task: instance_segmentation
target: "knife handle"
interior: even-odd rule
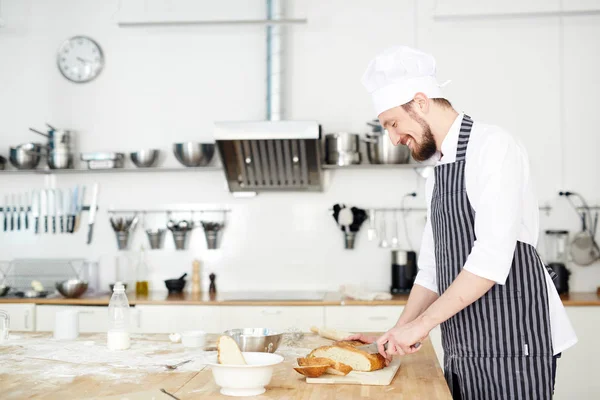
[[[6,232],[8,229],[8,216],[6,213],[4,216],[4,231]]]
[[[60,216],[60,232],[63,233],[64,233],[64,217],[62,216]]]
[[[56,218],[54,215],[52,218],[52,233],[56,233]]]
[[[20,213],[18,213],[17,216],[17,221],[16,226],[17,224],[17,230],[20,230],[21,228],[21,222]]]
[[[13,231],[14,231],[14,213],[11,212],[10,226],[10,230]]]
[[[44,232],[47,233],[48,233],[48,216],[44,216]]]
[[[34,233],[37,234],[39,233],[39,217],[35,217],[34,228]]]

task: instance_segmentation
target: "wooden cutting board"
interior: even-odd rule
[[[329,384],[345,384],[368,385],[385,386],[390,385],[400,366],[401,360],[399,357],[395,357],[387,368],[370,372],[351,371],[347,376],[342,376],[326,374],[316,378],[306,378],[306,383]]]

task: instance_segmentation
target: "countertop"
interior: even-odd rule
[[[207,353],[197,349],[186,349],[180,344],[170,343],[165,335],[132,335],[132,348],[126,351],[110,352],[106,349],[106,334],[83,334],[75,341],[54,341],[49,334],[18,332],[0,347],[0,391],[3,399],[31,398],[42,399],[70,399],[91,398],[98,399],[129,394],[128,398],[146,398],[168,399],[158,391],[163,388],[182,400],[197,398],[208,399],[229,399],[219,393],[219,388],[214,382],[210,368],[202,364],[201,360]],[[389,386],[378,386],[307,384],[304,377],[292,370],[296,357],[303,356],[312,349],[332,342],[311,334],[306,334],[300,341],[282,344],[276,352],[285,358],[284,362],[275,367],[274,374],[265,394],[253,398],[264,399],[371,399],[375,398],[398,399],[452,399],[431,343],[428,338],[419,352],[402,358],[399,370]],[[159,365],[188,359],[195,360],[174,371],[168,371]],[[217,335],[209,335],[207,345],[214,346]]]
[[[408,294],[394,295],[391,300],[379,300],[371,301],[355,300],[343,297],[339,292],[330,292],[317,294],[310,292],[249,292],[243,293],[225,292],[214,295],[208,293],[194,294],[186,293],[175,295],[170,295],[166,292],[152,292],[147,296],[137,296],[133,293],[127,293],[130,305],[191,305],[236,306],[335,306],[352,305],[374,306],[376,305],[385,306],[406,305]],[[111,296],[107,293],[97,295],[85,296],[78,299],[67,299],[60,296],[33,299],[4,297],[0,299],[0,303],[25,303],[63,305],[108,305]],[[591,292],[576,292],[561,296],[564,306],[600,306],[600,294]]]

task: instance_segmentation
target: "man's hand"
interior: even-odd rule
[[[368,336],[361,334],[355,334],[343,339],[346,340],[355,340],[360,341],[366,344],[368,344],[376,342],[378,338],[375,336]],[[388,366],[392,360],[392,356],[390,355],[384,354],[386,367],[387,366]]]
[[[409,323],[400,326],[396,326],[388,331],[377,340],[378,348],[381,355],[387,358],[391,358],[395,354],[403,355],[415,353],[421,348],[417,343],[421,343],[428,335],[430,330],[422,320],[421,318],[417,318],[417,319]],[[388,343],[387,350],[384,349],[384,344]]]

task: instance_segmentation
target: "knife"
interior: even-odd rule
[[[377,342],[373,342],[373,343],[361,346],[357,346],[356,348],[371,354],[379,353]],[[418,348],[422,345],[419,341],[412,346],[410,347]],[[383,344],[384,350],[387,350],[388,346],[387,342]]]
[[[63,196],[63,211],[65,222],[65,231],[66,233],[70,233],[70,224],[69,219],[70,221],[71,205],[71,201],[73,196],[73,192],[72,189],[65,189],[65,192]]]
[[[29,218],[28,216],[30,211],[30,207],[31,205],[29,201],[29,194],[27,191],[24,195],[25,201],[25,203],[24,208],[25,206],[24,213],[24,229],[27,230],[29,229],[29,224],[28,220]]]
[[[4,231],[6,232],[8,229],[8,205],[9,201],[8,199],[8,195],[5,195],[5,198],[3,210],[4,222],[3,220],[4,226]]]
[[[22,195],[18,194],[16,196],[17,201],[16,199],[16,224],[17,230],[21,230],[21,196]]]
[[[69,233],[71,233],[75,232],[75,212],[77,209],[77,201],[79,194],[79,186],[75,186],[75,190],[71,193],[71,196],[69,212]]]
[[[15,208],[14,203],[15,205],[15,199],[14,195],[15,194],[11,195],[10,218],[10,230],[13,231],[14,229],[14,216]]]
[[[39,233],[39,227],[40,205],[40,196],[38,192],[34,191],[32,194],[32,205],[31,207],[32,217],[34,220],[34,233],[37,234]]]
[[[98,189],[99,191],[98,183],[94,183],[93,190],[92,201],[90,205],[89,217],[88,226],[89,226],[88,230],[88,234],[87,245],[91,244],[93,234],[93,230],[95,221],[96,212],[98,197]]]
[[[86,186],[81,186],[81,188],[79,194],[77,203],[75,216],[74,231],[78,231],[80,223],[83,204],[85,198]]]
[[[40,213],[44,223],[44,230],[43,230],[46,234],[48,231],[48,226],[47,205],[47,191],[43,189],[40,192]]]
[[[47,206],[48,210],[47,214],[51,220],[52,225],[51,230],[52,228],[52,233],[56,233],[56,213],[55,215],[56,207],[56,199],[55,190],[53,189],[49,189],[48,194],[48,201]]]
[[[62,189],[57,189],[56,192],[56,212],[60,230],[61,233],[64,233],[64,220],[63,216],[64,212],[63,205],[63,194]]]

